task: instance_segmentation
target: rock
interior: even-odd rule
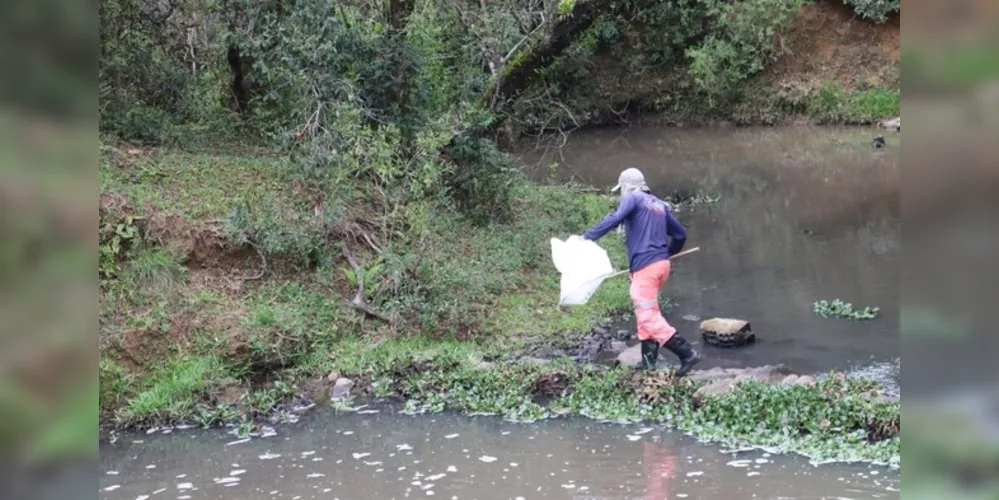
[[[798,383],[799,377],[796,375],[787,375],[781,382],[781,385],[795,385]]]
[[[343,399],[349,396],[354,384],[354,382],[350,379],[345,377],[341,377],[337,379],[331,392],[331,398],[335,400]]]
[[[745,320],[726,318],[711,318],[700,323],[700,331],[705,343],[725,347],[735,347],[744,345],[755,341],[755,335],[752,331],[750,323]]]
[[[813,377],[805,375],[806,376],[800,376],[797,381],[797,384],[800,385],[812,386],[816,383]]]
[[[611,341],[610,343],[609,350],[617,352],[623,351],[627,349],[627,343],[623,341]]]
[[[896,132],[900,132],[900,117],[895,117],[897,118],[881,121],[879,124],[880,127],[883,128],[896,131]]]
[[[544,365],[550,363],[550,359],[545,359],[534,357],[529,357],[522,359],[521,363],[532,366],[537,366]]]
[[[710,397],[720,397],[730,393],[736,384],[733,379],[723,379],[711,383],[698,388],[693,395],[695,401],[702,402]]]
[[[330,372],[327,377],[327,381],[330,383],[335,383],[340,377],[339,373],[334,372]]]
[[[620,353],[617,357],[617,362],[628,367],[636,367],[641,366],[642,359],[641,356],[641,344],[636,344]]]

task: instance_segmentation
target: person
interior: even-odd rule
[[[701,359],[700,355],[673,326],[669,324],[660,311],[658,296],[670,273],[670,256],[682,250],[686,241],[686,230],[670,211],[666,203],[652,194],[646,184],[643,173],[632,167],[620,173],[618,183],[612,191],[620,191],[621,202],[617,210],[584,234],[582,238],[592,241],[597,241],[614,228],[623,224],[625,228],[631,278],[630,296],[635,310],[638,338],[641,342],[642,367],[647,371],[654,370],[661,345],[675,354],[680,360],[680,366],[675,373],[678,378],[686,375]]]

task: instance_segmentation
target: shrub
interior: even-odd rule
[[[846,4],[853,7],[858,16],[872,21],[876,23],[883,23],[887,21],[890,14],[896,12],[900,12],[900,0],[845,0]]]

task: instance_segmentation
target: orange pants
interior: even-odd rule
[[[655,339],[661,345],[665,343],[676,333],[676,329],[669,324],[660,311],[659,300],[659,292],[669,276],[671,265],[669,259],[653,263],[632,275],[632,281],[630,289],[630,295],[635,311],[637,327],[637,332],[639,340]]]

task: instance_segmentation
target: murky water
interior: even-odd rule
[[[899,498],[900,478],[895,470],[864,465],[811,465],[798,457],[770,456],[762,452],[729,453],[658,428],[602,424],[582,419],[517,424],[490,417],[471,418],[458,416],[414,417],[398,415],[383,407],[379,413],[334,415],[322,411],[300,423],[277,428],[274,436],[243,442],[220,431],[190,431],[121,437],[116,444],[102,446],[100,470],[100,498],[110,500],[169,499],[401,499],[405,498],[488,499],[744,499]]]
[[[870,142],[876,131],[856,128],[795,128],[683,130],[651,128],[588,131],[573,134],[561,152],[538,150],[532,141],[521,154],[533,168],[535,179],[578,182],[610,189],[622,169],[640,167],[653,191],[662,196],[674,191],[698,192],[719,197],[716,202],[684,210],[677,215],[689,230],[688,247],[700,247],[700,252],[678,259],[664,292],[678,304],[668,319],[692,340],[696,340],[699,319],[717,316],[749,319],[758,338],[756,345],[735,349],[705,348],[708,356],[702,367],[781,363],[798,372],[852,370],[891,382],[898,379],[898,323],[900,239],[899,192],[900,185],[899,146],[874,151]],[[813,311],[814,301],[838,299],[853,303],[855,307],[876,306],[882,310],[879,318],[866,322],[819,318]]]

